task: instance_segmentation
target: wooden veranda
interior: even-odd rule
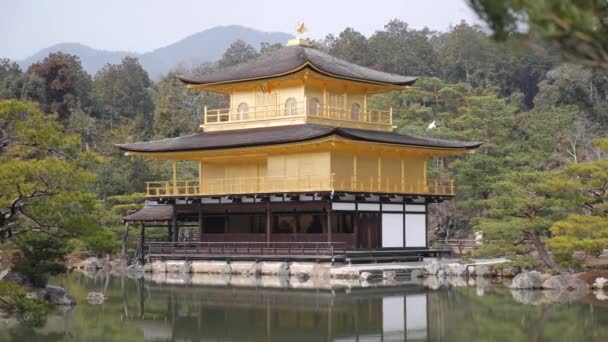
[[[450,253],[449,249],[432,249],[426,248],[418,249],[388,248],[378,249],[356,250],[349,249],[346,243],[338,242],[330,243],[326,242],[198,242],[192,241],[188,242],[146,242],[143,249],[146,260],[160,259],[165,260],[217,260],[238,261],[242,260],[257,261],[300,261],[353,263],[370,262],[420,261],[425,257],[437,257]]]

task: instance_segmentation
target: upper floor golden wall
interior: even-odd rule
[[[205,131],[213,131],[306,123],[384,131],[392,131],[392,108],[369,108],[368,103],[369,95],[378,92],[392,90],[391,86],[362,83],[326,77],[311,71],[303,71],[293,75],[262,82],[247,82],[222,86],[216,91],[227,93],[230,97],[230,107],[215,109],[205,107],[204,120],[201,126]]]

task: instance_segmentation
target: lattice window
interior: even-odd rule
[[[238,105],[237,110],[237,120],[247,120],[249,117],[249,106],[246,102],[242,102]]]
[[[318,116],[319,114],[320,106],[320,102],[318,98],[314,97],[309,100],[308,113],[308,115],[314,116]]]
[[[357,103],[353,103],[351,107],[351,111],[350,116],[351,116],[351,120],[355,121],[359,121],[360,117],[360,111],[361,109],[359,104]]]
[[[285,116],[293,116],[297,115],[297,102],[295,98],[291,97],[287,99],[285,103]]]

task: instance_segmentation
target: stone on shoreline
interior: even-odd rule
[[[168,261],[164,264],[166,264],[166,271],[167,273],[176,274],[181,274],[190,273],[191,271],[191,263],[188,261]]]
[[[290,270],[288,262],[263,262],[261,265],[261,275],[276,275],[282,277],[290,277]]]
[[[364,281],[371,280],[369,279],[373,277],[372,273],[368,272],[361,272],[360,275],[360,279]]]
[[[291,276],[299,277],[302,276],[306,276],[310,278],[314,276],[314,263],[293,262],[289,265],[289,268]]]
[[[484,264],[480,264],[478,265],[474,265],[474,272],[472,273],[469,272],[469,276],[473,276],[474,275],[478,277],[492,277],[497,275],[497,273],[495,269],[490,265]]]
[[[542,288],[542,280],[541,273],[536,271],[527,272],[521,273],[514,277],[509,286],[509,288],[514,289],[538,289]]]
[[[452,263],[445,265],[445,270],[447,275],[460,277],[468,275],[467,274],[467,268],[465,265],[458,263]]]
[[[509,277],[511,278],[516,276],[521,273],[521,271],[520,267],[516,266],[506,266],[501,269],[501,276],[504,277]]]
[[[412,271],[410,277],[412,280],[417,279],[423,278],[424,276],[424,271],[420,269],[415,269],[413,270]]]
[[[397,276],[395,271],[383,271],[382,276],[383,280],[391,282],[393,282],[395,281]]]
[[[231,267],[227,262],[223,261],[193,261],[191,264],[191,272],[194,273],[220,274],[228,274],[232,273]]]
[[[310,278],[328,278],[331,267],[330,265],[321,263],[305,262],[292,262],[289,266],[289,271],[292,276],[303,276],[305,275]]]
[[[437,275],[442,268],[442,265],[436,261],[433,261],[433,262],[423,267],[423,271],[425,275]]]
[[[600,290],[605,288],[607,286],[608,280],[608,279],[607,279],[603,277],[597,277],[592,285],[593,288],[598,289]]]
[[[240,262],[231,262],[230,265],[231,273],[233,274],[245,276],[257,276],[261,274],[261,265],[256,262],[238,261]]]
[[[167,272],[167,270],[166,263],[162,261],[157,260],[150,264],[150,269],[152,273],[159,274],[163,274]]]

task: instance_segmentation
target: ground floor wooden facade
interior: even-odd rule
[[[150,227],[165,227],[168,233],[159,239],[157,234],[155,240],[146,237],[143,229],[140,243],[153,243],[145,249],[149,252],[156,250],[159,257],[174,254],[194,259],[198,256],[228,255],[245,258],[250,255],[263,255],[276,257],[300,255],[304,258],[308,255],[329,257],[333,262],[336,251],[359,251],[404,250],[423,251],[428,249],[428,205],[442,199],[420,197],[410,198],[401,196],[381,197],[370,195],[343,194],[307,195],[296,194],[291,196],[277,195],[254,197],[235,197],[180,199],[167,199],[150,203],[142,211],[150,211],[148,217],[133,215],[125,217],[126,222],[141,222]],[[153,211],[161,208],[165,212],[160,220],[155,217]],[[162,241],[175,244],[157,244]]]
[[[321,198],[305,200],[280,197],[237,202],[226,199],[209,199],[196,203],[173,203],[175,218],[172,224],[173,236],[172,241],[193,240],[192,226],[196,226],[196,237],[198,241],[225,242],[340,242],[352,249],[395,248],[416,248],[427,247],[427,203],[423,199],[416,202],[384,201],[372,198],[365,200],[325,200]],[[190,225],[189,234],[180,231],[180,224]]]

